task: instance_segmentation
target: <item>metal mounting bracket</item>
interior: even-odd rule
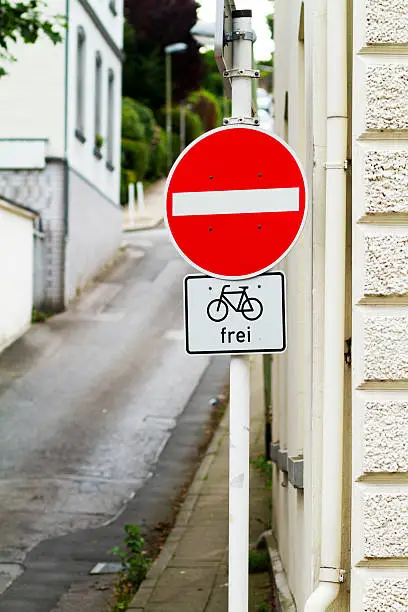
[[[223,76],[226,78],[243,77],[252,78],[256,78],[256,79],[260,78],[260,71],[258,70],[248,69],[244,69],[232,68],[234,69],[226,70],[224,71]]]
[[[347,171],[348,167],[348,160],[345,160],[343,164],[337,163],[326,162],[324,165],[324,168],[327,169],[338,169]]]
[[[224,118],[223,120],[223,124],[224,126],[233,125],[244,125],[259,126],[259,119],[256,117],[233,117],[229,118]]]
[[[230,33],[226,33],[224,39],[225,43],[227,44],[230,42],[238,40],[245,40],[255,42],[256,40],[256,35],[253,31],[249,31],[237,30]]]
[[[319,580],[322,582],[343,583],[345,580],[346,575],[346,571],[342,569],[334,568],[329,568],[322,567],[320,570]]]

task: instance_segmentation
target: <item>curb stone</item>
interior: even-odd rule
[[[210,469],[214,461],[221,442],[228,433],[229,407],[225,413],[216,432],[198,469],[179,512],[175,525],[166,541],[162,550],[150,569],[145,580],[141,584],[128,610],[143,611],[148,603],[150,598],[160,579],[170,562],[182,538],[185,534],[187,530],[189,521],[192,515],[200,494],[202,488]]]
[[[129,233],[141,231],[150,229],[154,229],[158,227],[162,224],[164,223],[164,217],[161,217],[160,219],[136,226],[132,227],[125,227],[122,229],[123,233]]]

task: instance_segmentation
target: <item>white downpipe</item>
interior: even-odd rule
[[[347,0],[327,0],[327,153],[326,178],[325,285],[324,348],[323,425],[321,549],[319,585],[306,602],[304,612],[324,612],[338,596],[342,579],[341,561],[342,507],[344,376],[345,265],[346,235],[346,179],[345,164],[347,157]]]

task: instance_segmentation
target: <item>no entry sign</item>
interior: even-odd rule
[[[199,270],[215,277],[230,279],[250,278],[269,269],[286,255],[297,239],[303,227],[307,211],[306,184],[302,169],[295,155],[283,141],[258,128],[236,126],[219,128],[205,134],[189,146],[180,156],[173,166],[167,182],[166,205],[167,223],[176,247],[187,260]]]

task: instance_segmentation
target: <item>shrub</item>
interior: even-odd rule
[[[145,128],[143,124],[138,111],[134,103],[134,101],[129,98],[124,98],[122,105],[122,138],[133,140],[145,140]]]
[[[186,145],[192,142],[201,135],[204,131],[203,125],[200,117],[190,109],[186,108],[185,110],[186,132]],[[180,136],[180,107],[177,106],[172,108],[172,129],[173,139]],[[163,108],[162,113],[163,123],[165,119],[165,112]]]
[[[136,181],[141,181],[145,176],[149,166],[149,147],[145,142],[122,139],[122,161],[124,168],[133,171],[136,176]]]
[[[207,131],[215,128],[221,125],[222,119],[222,114],[219,102],[216,96],[207,90],[201,89],[190,94],[186,102],[191,105],[191,110],[200,117],[204,130]]]
[[[133,102],[134,108],[137,112],[142,123],[144,127],[145,135],[145,139],[150,143],[152,142],[154,135],[156,123],[153,112],[146,106],[139,102],[134,100]]]
[[[152,141],[152,150],[151,152],[149,169],[147,175],[147,179],[154,180],[166,175],[167,171],[167,144],[165,131],[156,125],[154,131],[154,135]]]

